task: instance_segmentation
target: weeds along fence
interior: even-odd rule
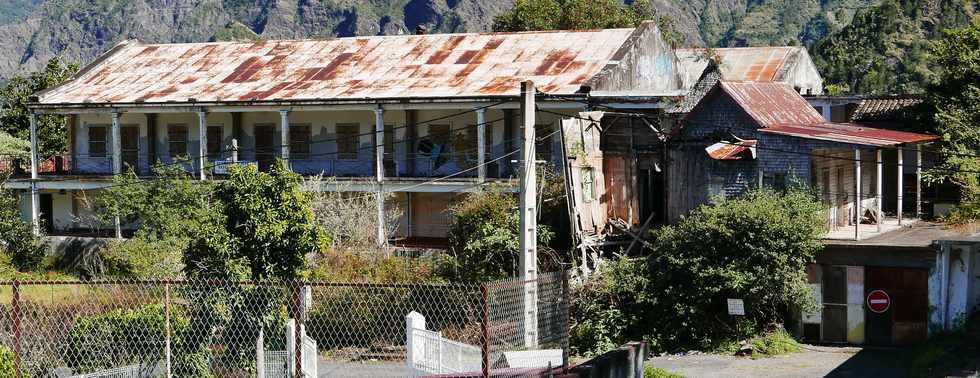
[[[151,281],[19,281],[0,282],[0,376],[5,365],[13,367],[15,377],[228,377],[421,376],[445,374],[461,376],[538,376],[568,366],[568,280],[565,272],[543,274],[533,281],[507,280],[478,284],[372,284],[305,281],[289,282]]]

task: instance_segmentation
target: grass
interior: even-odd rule
[[[645,366],[644,371],[643,378],[684,378],[684,376],[666,371],[664,369],[651,366]]]
[[[753,350],[752,358],[762,358],[769,357],[791,353],[799,352],[801,348],[798,342],[781,327],[776,330],[766,333],[750,340]]]

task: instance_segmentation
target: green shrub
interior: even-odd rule
[[[35,271],[40,268],[48,249],[45,241],[34,233],[33,225],[29,222],[25,222],[21,217],[19,199],[16,193],[4,187],[7,173],[0,171],[0,251],[10,256],[13,266],[22,271]]]
[[[713,349],[729,340],[745,340],[770,324],[782,323],[786,316],[816,306],[807,282],[806,268],[821,247],[820,238],[823,232],[822,205],[808,192],[801,190],[780,193],[758,189],[739,198],[717,199],[714,204],[702,206],[677,225],[664,227],[654,233],[653,248],[644,259],[630,260],[621,257],[606,264],[585,284],[573,300],[572,346],[580,353],[597,353],[631,340],[647,340],[654,351],[670,351],[682,349]],[[728,297],[744,299],[746,315],[735,319],[726,315]]]
[[[65,363],[75,371],[94,371],[127,364],[158,362],[163,357],[165,334],[165,317],[163,306],[151,305],[136,309],[119,309],[100,314],[85,316],[78,318],[66,337],[62,351],[62,356]],[[172,342],[180,345],[182,332],[188,327],[189,321],[172,309],[170,313]]]
[[[436,275],[441,268],[441,264],[438,258],[428,259],[414,259],[409,257],[395,256],[378,251],[359,252],[341,249],[329,249],[318,254],[313,260],[307,278],[314,280],[333,282],[405,283],[423,282],[432,283],[440,279]]]
[[[8,348],[6,346],[0,345],[0,377],[12,377],[15,375],[14,362],[14,355],[12,351]]]
[[[182,255],[182,249],[186,243],[178,239],[170,239],[155,241],[151,241],[144,238],[136,238],[124,241],[112,241],[100,252],[105,268],[106,276],[142,279],[165,279],[182,277],[183,266]]]
[[[780,326],[764,334],[751,339],[748,343],[752,346],[753,354],[753,358],[758,357],[768,357],[790,353],[798,352],[802,349],[799,344],[784,328]]]
[[[664,369],[651,366],[644,366],[643,378],[684,378],[684,376],[666,371]]]

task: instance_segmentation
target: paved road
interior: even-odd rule
[[[652,358],[648,364],[691,378],[698,377],[857,377],[906,377],[902,359],[903,353],[896,353],[897,350],[824,347],[806,346],[807,349],[802,352],[768,358],[755,359],[740,357],[713,355],[665,356]]]
[[[319,377],[372,377],[387,378],[404,377],[408,376],[405,363],[404,361],[396,362],[367,361],[363,362],[342,362],[326,361],[321,359],[318,365],[318,372]]]

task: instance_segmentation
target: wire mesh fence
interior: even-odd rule
[[[62,281],[0,282],[0,366],[8,357],[17,377],[234,377],[421,376],[448,374],[462,376],[537,376],[567,365],[567,275],[560,272],[543,275],[532,281],[506,280],[482,284],[377,284],[313,282],[127,281],[69,282]]]

